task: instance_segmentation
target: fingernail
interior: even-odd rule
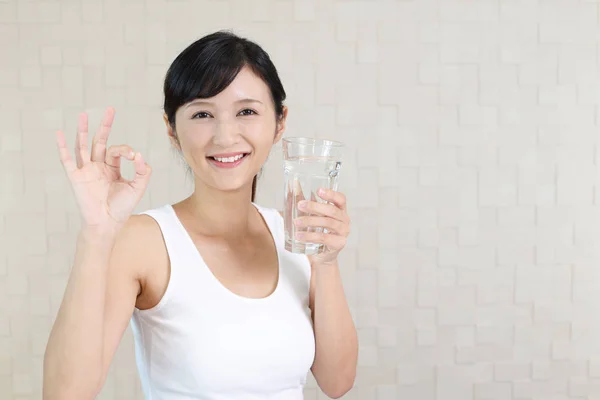
[[[302,192],[302,188],[299,181],[296,179],[295,178],[293,182],[294,188],[295,195],[296,194],[301,194]]]
[[[322,196],[326,194],[326,190],[324,188],[320,188],[319,190],[318,188],[318,193],[321,197]]]
[[[296,219],[294,222],[296,226],[301,226],[302,224],[302,220],[300,219]]]
[[[306,200],[303,200],[298,202],[298,208],[304,210],[302,209],[306,209],[307,204]]]
[[[303,239],[305,237],[305,233],[301,232],[297,232],[295,235],[296,239]]]

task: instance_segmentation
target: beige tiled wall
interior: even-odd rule
[[[79,222],[75,205],[53,143],[55,129],[65,128],[72,143],[77,113],[87,109],[96,125],[105,106],[117,107],[112,143],[127,142],[143,153],[155,169],[153,180],[137,211],[179,200],[191,189],[176,155],[170,150],[161,117],[161,85],[166,68],[179,51],[205,33],[228,27],[259,42],[272,54],[289,95],[289,134],[333,137],[349,143],[341,189],[349,195],[354,232],[342,258],[343,277],[361,340],[357,387],[344,398],[366,400],[443,400],[600,399],[600,212],[598,129],[600,86],[598,59],[600,32],[598,1],[558,0],[219,0],[64,0],[54,1],[0,0],[0,399],[41,399],[41,366],[46,340],[66,283]],[[101,399],[141,399],[134,361],[131,336],[127,332],[114,362]],[[265,206],[281,205],[281,152],[275,149],[262,178],[259,199]],[[312,380],[306,391],[306,400],[323,399]]]

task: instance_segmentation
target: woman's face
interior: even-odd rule
[[[234,191],[246,188],[251,185],[253,179],[265,162],[274,143],[280,140],[285,128],[286,108],[282,119],[277,119],[272,98],[268,87],[263,80],[253,73],[251,69],[244,67],[230,85],[219,94],[211,98],[194,100],[180,107],[176,113],[176,140],[170,128],[169,133],[176,147],[180,149],[193,172],[196,180],[211,188],[224,191]]]

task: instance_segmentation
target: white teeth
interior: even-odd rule
[[[233,157],[229,157],[225,158],[214,157],[216,161],[227,163],[236,161],[240,159],[244,156],[243,154],[239,154],[239,155]]]

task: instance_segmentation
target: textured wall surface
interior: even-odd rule
[[[179,161],[169,147],[161,115],[161,85],[167,66],[184,47],[207,32],[228,27],[259,42],[272,55],[287,89],[290,112],[288,134],[338,138],[350,146],[340,185],[349,197],[354,232],[342,257],[343,278],[360,336],[360,359],[356,387],[344,398],[366,400],[547,400],[600,398],[600,211],[598,128],[600,98],[599,39],[599,2],[579,0],[213,0],[82,0],[34,1],[0,0],[0,399],[41,399],[41,364],[48,333],[59,306],[71,264],[79,221],[74,201],[55,148],[53,131],[64,128],[73,144],[78,111],[89,111],[91,124],[97,124],[106,105],[118,109],[111,143],[127,142],[143,153],[154,169],[153,181],[137,211],[180,200],[192,188]],[[113,362],[101,399],[142,399],[128,331]],[[259,202],[267,206],[281,206],[281,151],[275,148],[260,184]],[[323,399],[312,378],[306,390],[306,400]]]

